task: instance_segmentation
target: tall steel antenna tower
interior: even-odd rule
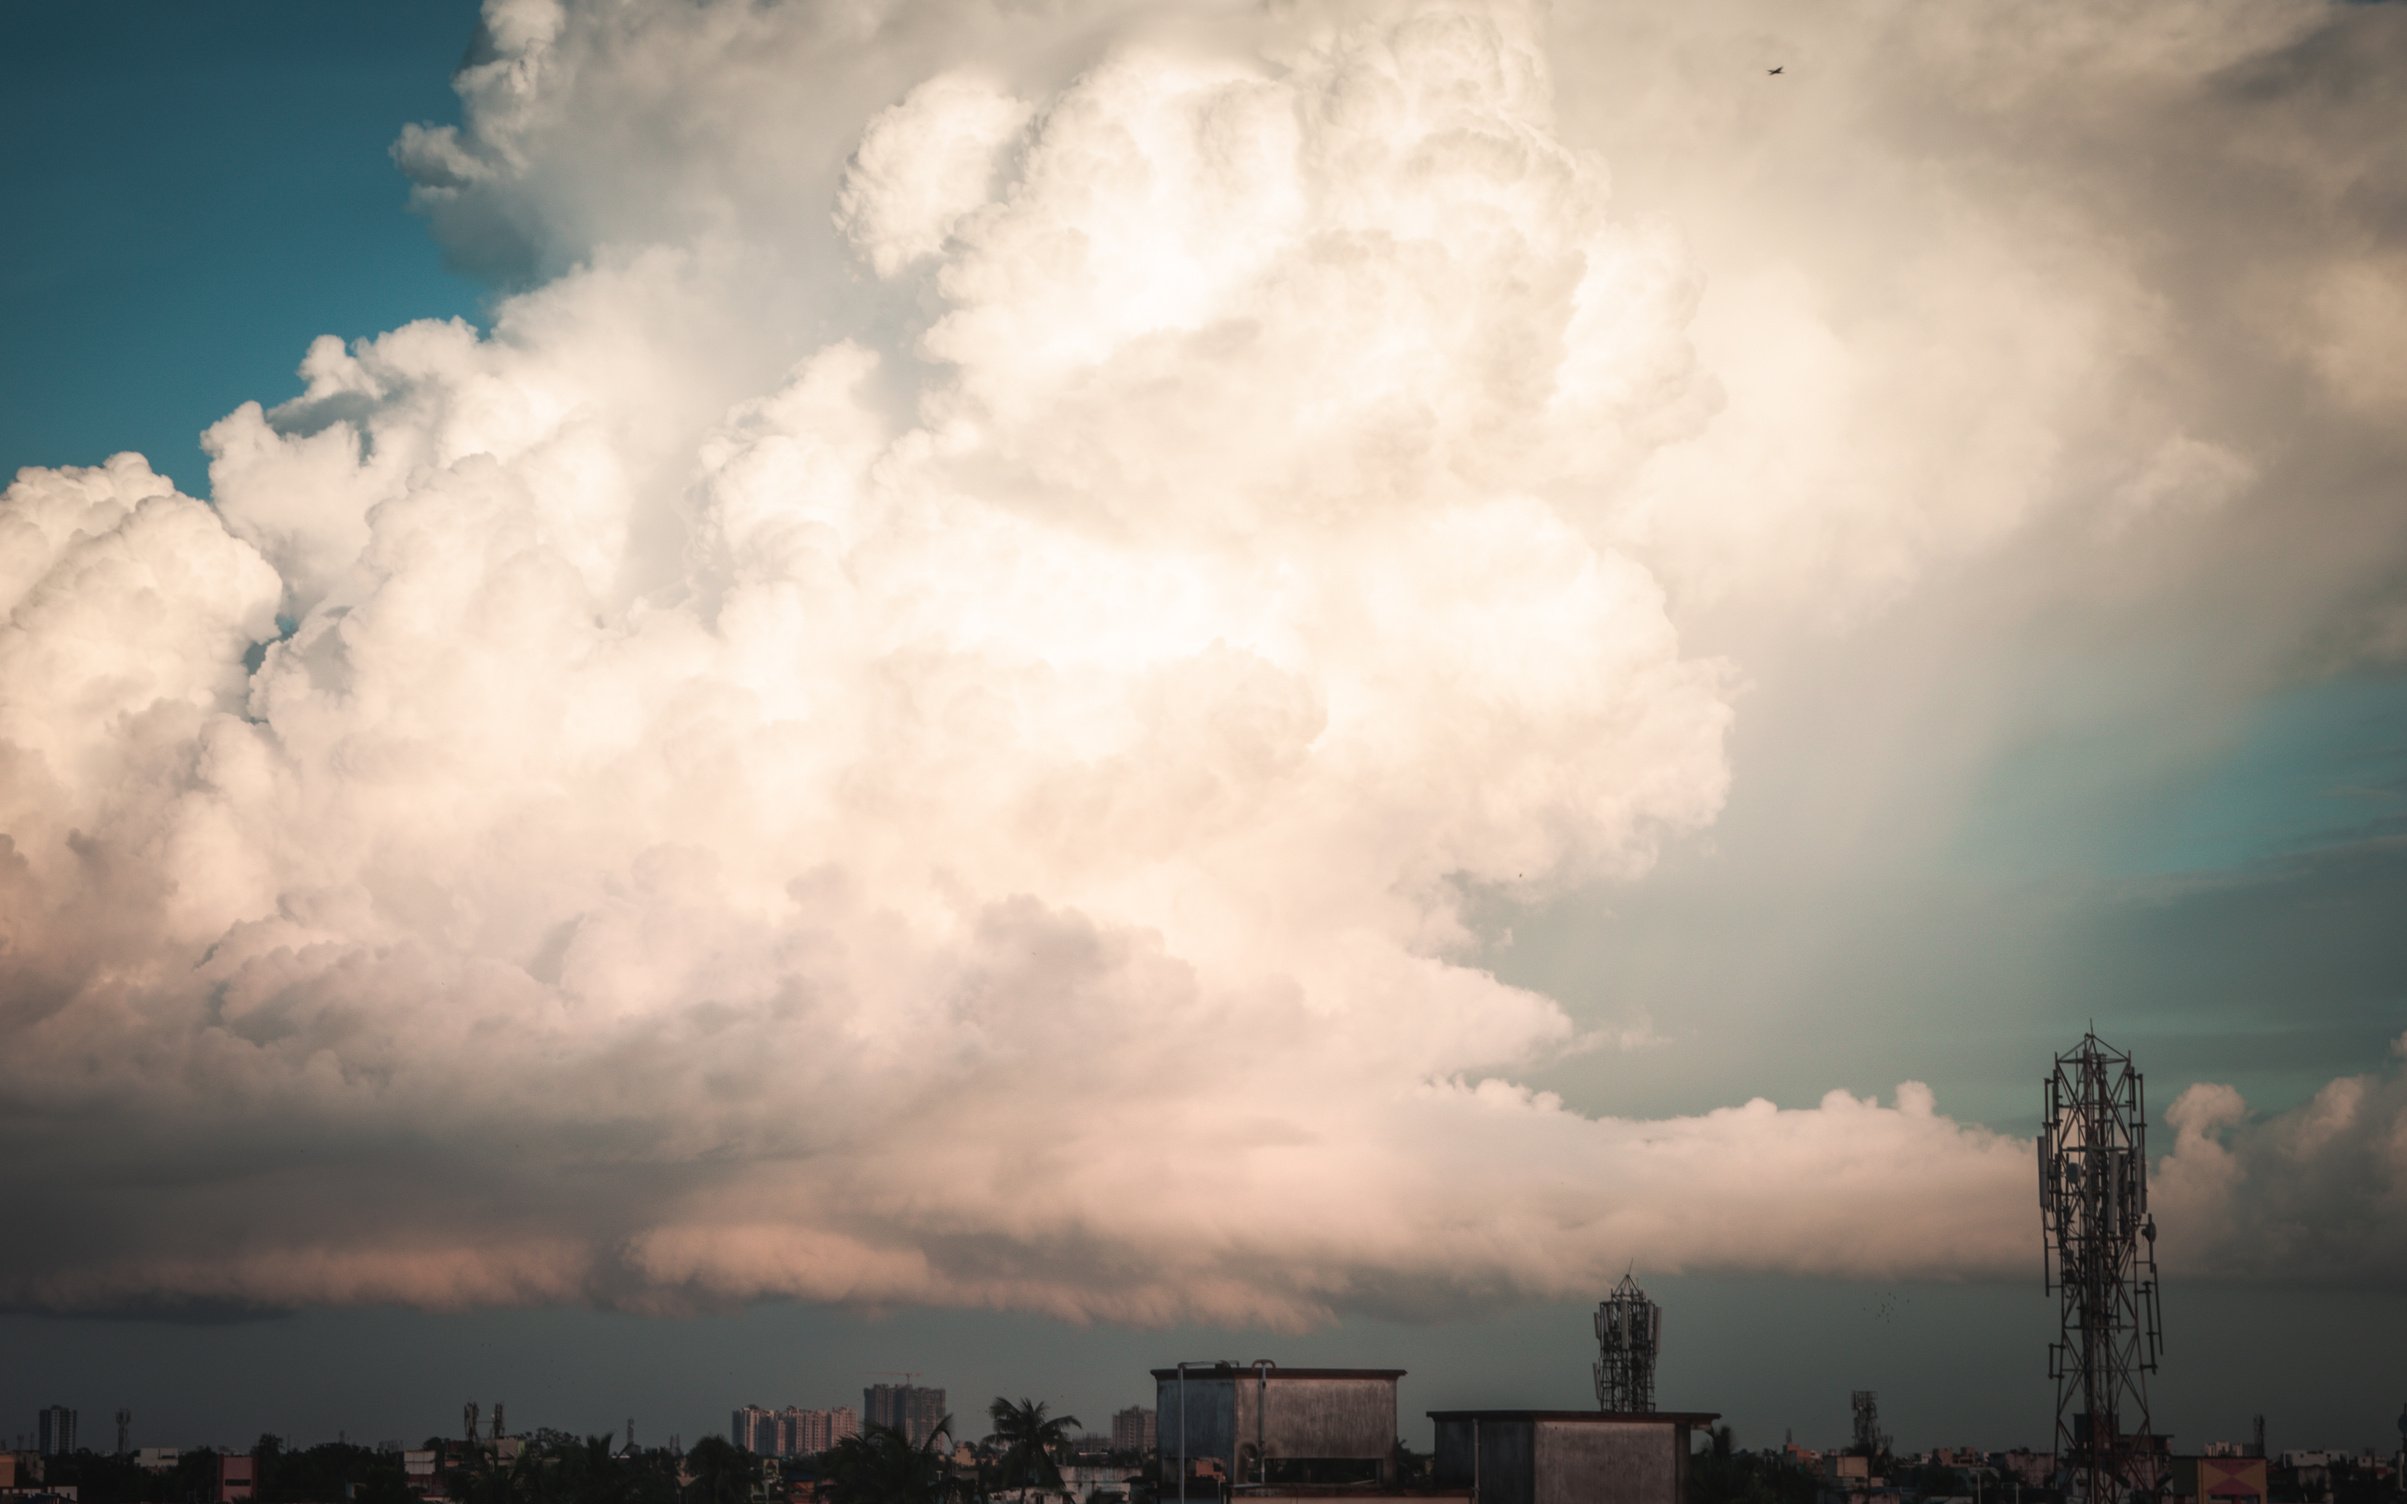
[[[116,1455],[122,1456],[130,1454],[130,1424],[133,1417],[130,1408],[119,1407],[115,1414],[117,1433]]]
[[[463,1419],[466,1444],[472,1448],[478,1444],[479,1406],[471,1400],[463,1405]]]
[[[1599,1405],[1604,1412],[1645,1413],[1654,1411],[1654,1374],[1661,1341],[1662,1310],[1646,1297],[1631,1273],[1627,1273],[1595,1313],[1595,1328],[1601,1355],[1593,1368]]]
[[[2147,1207],[2144,1085],[2129,1056],[2102,1043],[2092,1030],[2074,1051],[2058,1056],[2046,1084],[2045,1118],[2038,1144],[2046,1287],[2060,1296],[2060,1334],[2049,1350],[2049,1372],[2056,1385],[2056,1446],[2061,1463],[2092,1504],[2119,1504],[2135,1492],[2154,1493],[2162,1473],[2147,1401],[2145,1375],[2156,1371],[2162,1339],[2154,1255],[2155,1227]]]

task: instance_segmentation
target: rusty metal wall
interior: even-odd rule
[[[1185,1453],[1188,1459],[1217,1458],[1226,1466],[1234,1462],[1236,1434],[1233,1383],[1226,1376],[1190,1375],[1184,1382],[1183,1417],[1180,1381],[1173,1379],[1157,1379],[1156,1430],[1157,1454],[1172,1467],[1181,1453],[1182,1423],[1186,1440]]]
[[[1397,1381],[1385,1378],[1282,1377],[1272,1370],[1265,1390],[1250,1373],[1236,1379],[1236,1442],[1242,1448],[1259,1442],[1269,1457],[1387,1460],[1397,1439]]]
[[[1684,1504],[1689,1427],[1683,1424],[1553,1419],[1525,1416],[1474,1420],[1466,1416],[1437,1421],[1433,1476],[1440,1485],[1462,1487],[1476,1479],[1480,1504]]]
[[[1535,1425],[1533,1504],[1681,1504],[1683,1427],[1637,1423],[1540,1421]]]

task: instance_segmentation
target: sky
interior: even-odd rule
[[[147,1440],[419,1437],[498,1397],[520,1423],[697,1435],[736,1403],[838,1403],[881,1370],[919,1370],[972,1412],[993,1392],[1053,1395],[1095,1425],[1179,1357],[1397,1364],[1418,1408],[1583,1401],[1591,1303],[1632,1265],[1669,1311],[1665,1399],[1731,1415],[1744,1442],[1841,1435],[1848,1389],[1876,1387],[1903,1443],[2039,1442],[2049,1421],[2030,1148],[2043,1072],[2092,1022],[2148,1072],[2169,1329],[2159,1420],[2182,1438],[2234,1437],[2262,1410],[2282,1445],[2384,1443],[2407,1376],[2365,1333],[2407,1328],[2407,424],[2407,162],[2399,7],[1713,5],[795,6],[17,6],[0,17],[10,246],[0,279],[0,1079],[0,1417],[131,1404]]]

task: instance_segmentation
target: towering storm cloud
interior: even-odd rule
[[[2250,509],[2297,455],[2234,405],[2292,370],[2322,431],[2372,446],[2407,319],[2378,258],[2220,210],[2207,270],[2160,284],[2093,176],[1960,203],[1996,141],[1901,130],[1921,82],[1875,90],[1866,37],[1928,24],[1872,6],[1768,39],[1743,14],[1591,24],[1512,4],[1045,9],[492,2],[460,81],[465,125],[404,133],[395,155],[454,254],[514,287],[485,331],[433,322],[308,351],[300,397],[216,425],[209,502],[179,496],[138,458],[21,475],[0,501],[0,1062],[12,1200],[43,1211],[0,1233],[0,1297],[45,1306],[594,1300],[650,1309],[757,1296],[1004,1306],[1107,1319],[1312,1323],[1336,1312],[1586,1291],[1623,1264],[1962,1276],[2030,1264],[2029,1146],[1942,1115],[1927,1088],[1657,1120],[1589,1117],[1514,1081],[1566,1051],[1652,1047],[1667,1019],[1572,1012],[1483,968],[1500,911],[1587,885],[1633,882],[1722,811],[1755,642],[1862,626],[1917,583],[2076,519],[2087,538]],[[2209,1087],[2182,1099],[2166,1209],[2219,1251],[2241,1179],[2268,1176],[2363,1207],[2366,1237],[2336,1275],[2407,1266],[2407,1109],[2396,1061],[2271,1124]],[[2117,129],[2161,130],[2314,65],[2325,28],[2397,26],[2297,5],[2239,17],[2166,0],[2141,15]],[[1856,231],[1826,223],[1785,251],[1738,236],[1766,131],[1851,143],[1831,199],[1917,171],[1946,179],[1882,278],[1829,276]],[[1903,36],[2044,160],[2065,39],[2045,25],[2026,36]],[[2218,265],[2296,265],[2303,322],[2203,373],[2179,365]],[[1642,209],[1617,200],[1606,154],[1724,177]],[[1674,107],[1631,80],[1634,56],[1683,70],[1725,43],[1732,77]],[[2261,153],[2365,153],[2346,91]],[[2388,652],[2379,555],[2357,553],[2355,655]],[[1866,90],[1760,92],[1777,43]]]

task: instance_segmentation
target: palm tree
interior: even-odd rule
[[[948,1414],[917,1447],[900,1430],[871,1423],[861,1433],[843,1438],[826,1455],[825,1468],[833,1504],[941,1504],[947,1489],[947,1454],[936,1449],[939,1436],[951,1440],[952,1419]]]
[[[611,1450],[611,1432],[583,1437],[582,1442],[565,1438],[547,1452],[543,1468],[544,1484],[532,1504],[622,1504],[631,1496],[633,1480],[631,1464],[623,1464]]]
[[[687,1454],[687,1468],[694,1480],[690,1504],[749,1504],[754,1480],[754,1462],[751,1456],[723,1438],[706,1434]]]
[[[1005,1446],[1000,1466],[1003,1487],[1034,1486],[1057,1489],[1063,1485],[1056,1458],[1071,1444],[1073,1429],[1081,1424],[1075,1416],[1048,1417],[1046,1404],[1022,1398],[1017,1405],[998,1395],[989,1407],[995,1438]]]

